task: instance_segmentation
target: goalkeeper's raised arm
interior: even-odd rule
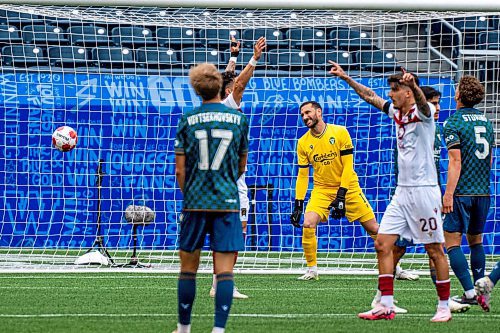
[[[379,96],[371,89],[367,87],[356,81],[352,78],[344,71],[340,65],[330,60],[328,61],[332,66],[329,73],[340,78],[346,82],[349,86],[353,88],[360,97],[368,103],[372,105],[381,110],[383,110],[386,100]]]

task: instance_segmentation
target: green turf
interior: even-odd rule
[[[368,309],[376,283],[376,276],[322,276],[319,281],[297,281],[295,275],[239,275],[236,282],[240,289],[251,297],[247,300],[237,300],[233,303],[232,314],[228,323],[227,332],[370,332],[440,332],[497,332],[500,325],[500,292],[493,292],[492,313],[483,313],[477,306],[464,314],[456,314],[450,323],[431,324],[429,320],[435,309],[436,293],[428,277],[415,282],[396,281],[396,297],[401,305],[409,310],[409,315],[398,315],[394,321],[369,322],[356,319],[357,313]],[[171,332],[176,323],[176,274],[129,274],[125,273],[69,274],[0,274],[0,332],[165,332]],[[200,275],[198,281],[198,297],[194,305],[193,332],[210,332],[212,324],[213,300],[207,297],[212,277],[208,275]],[[458,281],[452,280],[452,293],[459,294]]]

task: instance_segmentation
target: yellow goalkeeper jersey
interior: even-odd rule
[[[327,124],[324,131],[318,136],[312,134],[310,130],[298,140],[297,150],[299,167],[308,167],[312,165],[314,172],[313,177],[314,183],[314,187],[332,188],[339,187],[341,182],[342,172],[344,167],[341,160],[341,155],[353,154],[353,146],[351,138],[346,128],[343,126]],[[350,182],[349,187],[358,186],[358,179],[357,174],[353,171]]]

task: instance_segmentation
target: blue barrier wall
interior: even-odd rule
[[[145,203],[157,213],[155,223],[145,227],[141,234],[140,244],[143,248],[174,249],[176,244],[177,216],[181,209],[181,195],[175,184],[173,144],[177,122],[184,109],[199,105],[199,100],[189,86],[187,78],[175,77],[57,73],[0,74],[0,218],[2,222],[0,233],[0,247],[40,247],[59,248],[91,246],[95,238],[97,214],[96,174],[99,158],[105,161],[101,196],[103,233],[108,247],[128,247],[130,226],[123,220],[123,212],[130,203]],[[272,185],[273,191],[256,190],[248,244],[251,249],[291,250],[300,249],[300,232],[288,224],[294,192],[296,168],[295,142],[306,130],[300,119],[298,105],[305,100],[317,100],[324,106],[324,118],[328,122],[347,126],[355,145],[355,168],[360,178],[360,182],[379,219],[387,206],[390,189],[393,183],[392,169],[393,125],[385,115],[367,105],[343,81],[333,78],[253,78],[245,91],[243,112],[250,118],[250,150],[247,180],[249,185]],[[353,226],[346,221],[332,221],[318,228],[320,251],[369,249],[371,240],[357,225]],[[68,153],[61,153],[51,147],[51,133],[62,124],[76,128],[79,138],[78,147]],[[444,120],[454,108],[454,89],[451,80],[440,78],[420,78],[423,85],[431,84],[443,93],[440,120]],[[500,244],[500,237],[493,234],[497,200],[495,196],[484,240],[488,244]],[[384,79],[362,78],[360,82],[374,88],[380,95],[386,95],[387,87]],[[442,165],[444,171],[447,163],[444,159]],[[487,251],[493,251],[493,246],[487,246]]]

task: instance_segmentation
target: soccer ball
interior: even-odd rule
[[[52,142],[55,148],[62,152],[67,152],[72,150],[77,145],[78,139],[76,131],[72,128],[68,126],[61,126],[55,130],[52,136]]]

